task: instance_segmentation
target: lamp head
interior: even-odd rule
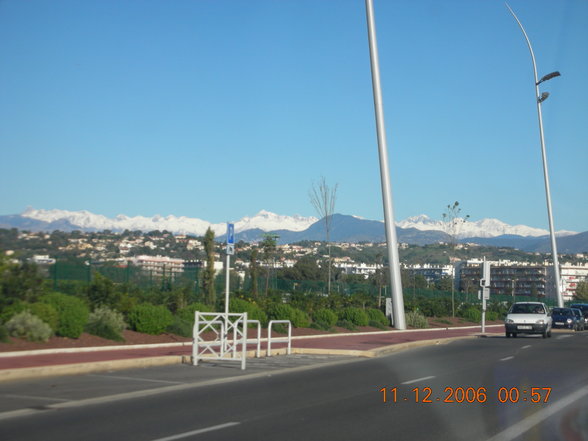
[[[549,92],[543,92],[539,98],[538,97],[538,102],[541,103],[546,100],[549,96]]]
[[[561,75],[559,71],[554,71],[542,77],[537,83],[537,85],[538,85],[543,82],[559,76]]]

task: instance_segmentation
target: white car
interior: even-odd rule
[[[505,327],[506,337],[517,337],[517,334],[540,334],[544,338],[551,337],[552,321],[551,314],[548,307],[544,303],[538,302],[517,302],[512,305],[505,320]]]

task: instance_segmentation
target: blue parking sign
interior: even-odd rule
[[[227,223],[227,244],[234,244],[234,224],[230,223]]]

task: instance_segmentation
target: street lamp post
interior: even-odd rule
[[[392,196],[388,163],[386,135],[384,122],[383,103],[381,91],[380,77],[374,13],[373,8],[373,0],[365,0],[372,78],[376,123],[382,192],[387,243],[392,297],[392,308],[393,324],[396,329],[402,330],[406,329],[406,325],[398,249],[392,202]]]
[[[556,71],[548,74],[538,80],[536,62],[531,43],[525,30],[522,24],[510,6],[505,4],[517,22],[526,40],[531,56],[533,65],[535,89],[538,117],[543,168],[547,208],[551,243],[553,267],[558,306],[563,307],[563,301],[560,280],[560,273],[557,252],[557,248],[552,211],[549,179],[544,136],[543,126],[541,105],[549,96],[548,92],[540,93],[539,84],[552,78],[560,76],[560,73]]]

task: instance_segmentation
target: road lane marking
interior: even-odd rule
[[[576,401],[583,399],[585,395],[588,395],[588,386],[584,386],[584,387],[562,399],[554,403],[550,403],[550,405],[533,414],[514,425],[509,427],[501,432],[490,438],[486,441],[512,441],[553,415]]]
[[[507,361],[515,358],[513,357],[515,356],[510,356],[500,359],[500,361]]]
[[[424,377],[407,381],[406,381],[400,384],[406,385],[415,383],[431,379],[435,378],[435,376],[427,376],[425,377]]]
[[[200,429],[192,431],[174,435],[167,437],[157,439],[152,441],[171,441],[180,439],[209,432],[223,429],[229,427],[241,424],[238,422],[230,422],[227,423]]]
[[[526,345],[521,348],[523,349],[527,349],[531,347],[533,345]]]
[[[556,339],[560,340],[559,339],[569,338],[573,336],[571,335],[559,335],[561,336],[557,336]]]

